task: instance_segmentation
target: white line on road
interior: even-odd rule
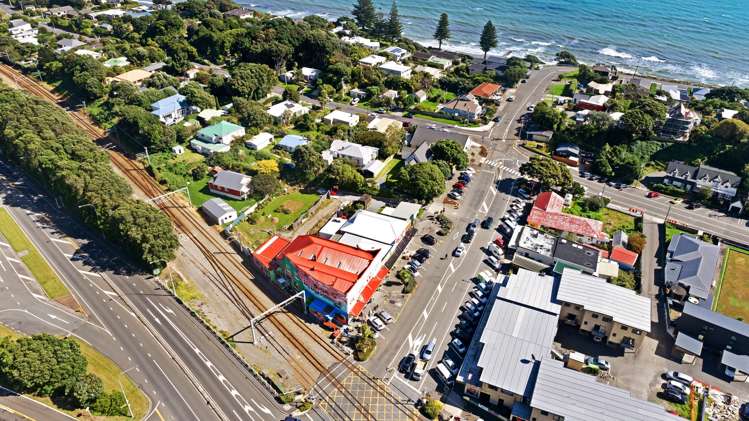
[[[67,240],[53,237],[49,237],[51,240],[56,242],[74,246],[76,245]]]
[[[48,318],[49,317],[54,320],[58,320],[63,323],[68,324],[69,324],[69,322],[53,314],[48,314]]]
[[[178,396],[179,396],[196,419],[200,419],[190,406],[188,403],[179,391],[179,390],[174,384],[170,378],[166,374],[160,366],[156,361],[152,359],[152,361],[154,364],[159,370],[164,378],[169,382],[173,389],[177,392]],[[146,381],[147,383],[147,378]]]
[[[88,271],[80,269],[78,269],[80,273],[82,273],[86,275],[93,276],[97,276],[98,278],[99,274],[97,273]]]

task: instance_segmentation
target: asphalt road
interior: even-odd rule
[[[109,357],[129,374],[152,400],[152,405],[163,418],[177,420],[200,419],[280,419],[284,413],[266,391],[214,336],[169,295],[152,281],[127,271],[127,267],[104,242],[86,242],[92,236],[73,219],[66,216],[49,203],[50,198],[16,179],[18,183],[12,187],[7,180],[2,182],[6,188],[4,202],[15,219],[86,309],[90,320],[74,318],[68,313],[45,313],[52,303],[29,293],[21,300],[2,306],[8,324],[21,330],[44,319],[44,324],[38,327],[42,332],[52,323],[63,331],[78,335]],[[91,258],[86,263],[70,258],[79,249]],[[22,285],[15,278],[9,285]],[[38,312],[35,306],[43,306]]]
[[[36,420],[53,421],[67,421],[76,419],[63,413],[57,411],[32,399],[16,393],[6,388],[0,387],[0,418],[4,421],[32,421]]]

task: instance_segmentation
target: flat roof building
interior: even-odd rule
[[[554,251],[556,243],[556,238],[552,236],[545,234],[531,227],[525,226],[518,226],[513,230],[511,238],[508,244],[509,248],[514,250],[514,254],[512,263],[519,267],[534,271],[540,271],[551,267],[554,263]]]

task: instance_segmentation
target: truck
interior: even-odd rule
[[[416,381],[422,380],[421,379],[426,369],[427,361],[422,360],[418,360],[413,366],[411,374],[411,379],[412,379]]]

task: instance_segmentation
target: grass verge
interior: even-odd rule
[[[727,251],[723,264],[714,306],[716,311],[730,317],[745,321],[749,320],[749,285],[745,282],[749,277],[749,251],[732,247],[730,247]]]
[[[443,118],[431,116],[426,114],[418,113],[418,112],[413,115],[413,117],[429,120],[440,123],[448,125],[452,125],[462,127],[479,127],[481,124],[471,123],[465,123],[447,118]]]
[[[50,299],[56,299],[70,295],[69,291],[39,252],[26,236],[5,208],[0,208],[0,232],[10,244],[14,251],[19,254],[22,261],[42,287]]]

